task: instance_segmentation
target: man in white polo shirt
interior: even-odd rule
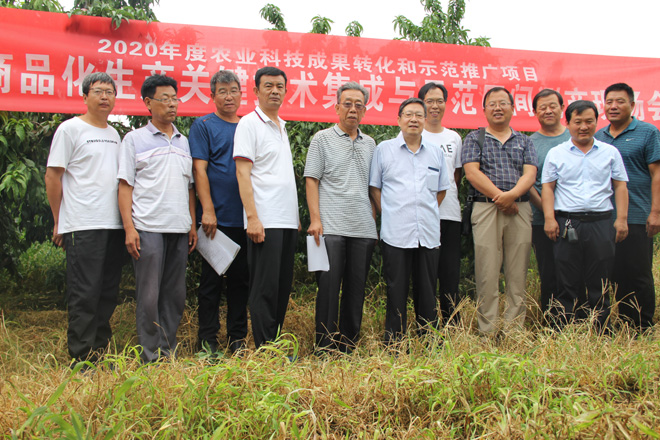
[[[250,292],[248,301],[251,318],[253,335],[256,349],[266,342],[275,340],[284,323],[293,277],[293,264],[299,226],[299,218],[296,186],[291,152],[285,123],[278,114],[286,93],[287,78],[283,71],[274,67],[263,67],[256,72],[254,92],[258,99],[258,107],[239,121],[234,140],[234,152],[240,196],[244,207],[246,233],[248,237],[248,261],[250,272]]]

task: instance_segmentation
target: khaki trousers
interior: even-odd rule
[[[503,317],[505,330],[522,327],[526,312],[525,287],[530,255],[532,230],[531,223],[532,214],[529,201],[517,203],[519,211],[516,215],[506,215],[499,211],[493,203],[475,202],[471,219],[475,251],[475,271],[478,312],[478,323],[480,332],[487,334],[496,332],[499,306],[499,276],[503,261],[507,302]]]

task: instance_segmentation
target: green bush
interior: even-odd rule
[[[44,295],[61,294],[65,291],[66,275],[66,259],[64,250],[55,246],[50,242],[35,242],[19,256],[17,268],[17,279],[21,292],[26,295]]]

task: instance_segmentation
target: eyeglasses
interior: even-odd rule
[[[440,105],[446,104],[444,99],[428,99],[424,101],[427,106],[431,106],[435,104]]]
[[[216,92],[216,95],[223,98],[228,96],[229,95],[233,96],[237,96],[241,94],[241,91],[238,89],[227,90],[225,89],[221,89],[220,91]]]
[[[102,97],[100,96],[105,95],[109,97],[112,97],[116,96],[116,91],[112,89],[103,89],[95,88],[90,90],[90,93],[97,97]]]
[[[424,113],[416,112],[403,112],[401,116],[408,119],[412,119],[414,117],[417,119],[423,119],[425,118],[425,114]]]
[[[359,102],[353,102],[347,101],[340,104],[340,105],[346,109],[349,110],[353,107],[358,111],[364,110],[365,106],[365,105]]]
[[[491,102],[487,103],[486,107],[490,109],[494,109],[498,107],[498,106],[503,109],[504,109],[512,105],[510,102],[502,101],[498,102]]]
[[[160,102],[165,104],[168,105],[172,103],[177,104],[181,103],[182,100],[180,98],[174,97],[169,97],[160,99],[156,98],[151,98],[152,100]]]

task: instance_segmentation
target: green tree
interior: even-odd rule
[[[404,16],[398,16],[393,20],[395,30],[401,35],[400,39],[415,41],[431,42],[464,45],[490,46],[489,38],[481,37],[473,39],[468,36],[469,30],[464,28],[461,23],[465,13],[465,0],[449,0],[447,13],[444,11],[440,0],[420,0],[427,15],[423,19],[421,25],[417,26]]]
[[[360,37],[364,29],[362,25],[357,21],[351,21],[347,26],[345,29],[345,32],[347,36],[358,37]]]
[[[331,24],[335,22],[329,18],[318,15],[311,20],[312,25],[312,29],[309,33],[322,34],[329,34],[331,30]]]
[[[59,124],[74,115],[0,111],[0,269],[5,268],[14,271],[20,254],[34,242],[48,240],[52,232],[52,217],[46,196],[44,178],[46,164],[52,137]],[[129,19],[152,20],[156,19],[151,7],[160,0],[78,0],[69,13],[109,17],[117,27]],[[2,5],[6,7],[51,12],[65,12],[58,0],[6,0]],[[115,122],[115,127],[123,134],[131,128]],[[139,124],[140,119],[134,119]]]
[[[269,30],[287,31],[283,15],[279,7],[269,3],[264,6],[260,11],[260,16],[264,19],[268,21],[274,27]]]

